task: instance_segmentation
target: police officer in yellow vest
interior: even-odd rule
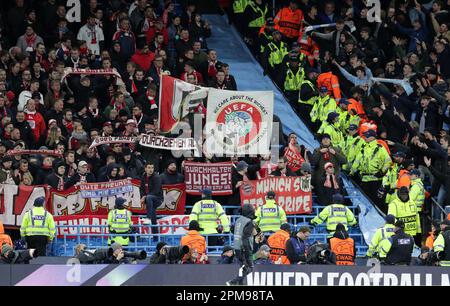
[[[245,29],[246,25],[245,21],[243,17],[243,14],[250,1],[251,0],[234,0],[233,5],[233,10],[232,21],[235,25],[239,32],[241,32]]]
[[[259,55],[260,50],[259,47],[258,35],[261,28],[265,24],[269,9],[267,3],[263,2],[263,0],[252,0],[254,1],[249,1],[249,3],[244,11],[243,18],[247,23],[244,35],[244,39],[248,44],[252,53],[255,55]]]
[[[450,267],[450,220],[447,219],[442,222],[441,227],[441,231],[440,233],[434,242],[433,249],[439,261],[440,266]]]
[[[212,191],[208,189],[204,189],[202,192],[202,200],[201,200],[194,204],[189,218],[189,222],[196,220],[204,231],[200,231],[200,234],[205,235],[222,233],[226,233],[230,232],[229,220],[221,204],[216,201],[212,199]],[[207,236],[209,246],[217,245],[218,241],[218,236]],[[217,220],[220,220],[220,225],[218,224]]]
[[[392,162],[389,154],[385,148],[377,142],[376,137],[377,136],[376,132],[372,130],[369,130],[364,133],[366,143],[361,151],[357,155],[350,171],[350,175],[354,175],[358,173],[361,180],[360,186],[368,197],[384,212],[386,212],[387,208],[383,200],[378,197],[378,191],[381,186],[382,179],[391,165]]]
[[[283,91],[290,104],[294,106],[296,105],[298,101],[299,91],[305,75],[304,70],[299,64],[300,60],[299,55],[294,53],[289,53],[289,60],[284,67],[280,67],[279,77],[277,78],[278,82],[277,81],[278,85],[284,89]]]
[[[388,210],[388,214],[391,214],[395,216],[397,220],[403,221],[405,228],[404,232],[414,237],[417,233],[417,209],[416,204],[409,196],[409,191],[407,187],[404,186],[397,190],[397,197],[389,203]]]
[[[266,196],[266,203],[263,205],[258,207],[256,211],[256,218],[255,222],[263,233],[270,233],[275,232],[279,230],[281,225],[287,222],[286,214],[283,208],[278,205],[275,201],[276,195],[274,191],[269,191]]]
[[[126,203],[126,200],[122,198],[116,198],[115,203],[115,209],[111,210],[108,215],[108,225],[110,234],[110,238],[108,240],[108,245],[111,245],[112,242],[116,242],[124,246],[128,246],[129,242],[129,236],[116,236],[113,234],[122,234],[120,235],[129,234],[131,231],[132,221],[131,216],[131,212],[125,208],[124,204]]]
[[[382,187],[379,191],[379,196],[382,197],[385,195],[385,203],[388,204],[396,197],[396,193],[397,183],[399,172],[404,161],[405,161],[406,155],[403,151],[398,151],[392,155],[393,159],[393,163],[382,180]]]
[[[387,215],[385,218],[386,224],[383,226],[377,229],[377,230],[372,238],[371,242],[368,249],[366,256],[371,257],[377,256],[375,255],[381,252],[379,250],[381,242],[385,239],[387,239],[394,235],[394,228],[395,228],[394,224],[396,220],[395,216],[391,215]]]
[[[339,128],[339,116],[336,112],[332,112],[327,115],[327,120],[323,122],[317,133],[320,134],[326,134],[330,135],[331,143],[333,147],[342,148],[344,143],[344,139],[342,133]]]
[[[332,237],[336,229],[337,224],[342,223],[347,231],[349,226],[353,226],[357,224],[357,221],[352,211],[347,207],[343,205],[344,201],[344,197],[340,194],[334,194],[332,198],[334,204],[331,204],[327,206],[314,218],[309,223],[314,226],[322,224],[324,222],[326,222],[326,227],[329,234],[328,237]]]
[[[261,27],[258,35],[259,39],[260,53],[258,59],[264,53],[265,49],[269,43],[273,40],[272,34],[274,30],[275,25],[272,19],[268,19],[265,24]]]
[[[298,99],[298,103],[295,108],[298,114],[309,127],[313,130],[317,130],[319,126],[314,128],[314,124],[311,123],[310,113],[319,96],[319,94],[316,85],[315,85],[318,74],[319,76],[319,71],[315,68],[308,67],[304,69],[305,71],[305,77],[300,85],[300,87]]]
[[[273,41],[269,43],[265,49],[264,53],[262,57],[262,64],[264,71],[264,75],[270,74],[273,79],[276,79],[276,73],[277,73],[281,63],[283,62],[284,57],[288,54],[288,50],[284,42],[280,41],[282,37],[279,31],[275,30],[272,34]]]
[[[44,209],[45,201],[45,197],[40,197],[34,200],[34,207],[25,213],[20,230],[21,236],[25,238],[27,244],[27,248],[36,250],[40,256],[46,256],[46,249],[48,242],[51,242],[55,236],[56,230],[53,216]]]
[[[361,152],[365,142],[358,134],[358,126],[351,123],[348,129],[348,133],[344,142],[343,148],[343,152],[347,158],[347,164],[343,165],[342,169],[346,171],[350,171],[352,165],[358,153]]]
[[[323,86],[319,88],[319,97],[316,101],[316,102],[313,106],[310,116],[311,116],[311,121],[314,122],[318,121],[320,123],[326,120],[328,116],[329,113],[336,111],[337,105],[335,100],[328,95],[328,88],[324,86]]]
[[[425,199],[425,189],[422,181],[420,177],[421,173],[418,169],[412,169],[410,172],[411,184],[410,189],[410,193],[409,195],[412,201],[416,203],[417,217],[417,233],[418,233],[416,242],[419,246],[421,241],[422,236],[421,219],[421,214],[423,210],[423,207]]]

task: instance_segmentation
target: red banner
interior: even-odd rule
[[[164,200],[157,210],[157,214],[172,215],[180,215],[184,214],[185,209],[186,195],[186,186],[184,183],[169,185],[162,185]]]
[[[294,172],[300,170],[302,163],[303,165],[304,160],[300,153],[297,149],[293,144],[289,144],[289,145],[285,150],[285,156],[287,160],[287,166]]]
[[[201,190],[206,189],[206,188],[212,190],[213,195],[228,195],[232,194],[232,188],[231,177],[233,162],[213,163],[184,162],[184,171],[186,187],[186,191],[188,194],[199,195]]]
[[[47,198],[46,208],[54,217],[59,216],[88,215],[92,216],[107,215],[109,211],[114,208],[116,196],[85,198],[82,197],[79,188],[75,186],[63,191],[58,191],[50,189],[46,186],[21,186],[5,184],[0,184],[0,219],[6,227],[19,227],[22,223],[23,216],[28,210],[32,208],[36,198],[44,196]],[[165,198],[163,203],[158,211],[159,215],[184,215],[186,195],[184,182],[182,184],[162,186]],[[145,215],[147,211],[145,203],[141,202],[140,187],[140,180],[131,180],[132,186],[132,191],[117,195],[127,200],[125,205],[135,214]]]
[[[310,178],[304,177],[270,177],[265,179],[246,182],[240,189],[241,203],[254,205],[255,208],[265,203],[265,197],[268,191],[273,191],[277,194],[276,202],[285,210],[286,214],[308,214],[312,213],[312,199],[311,182]]]

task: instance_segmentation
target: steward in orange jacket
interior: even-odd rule
[[[285,223],[281,225],[280,230],[271,235],[268,239],[268,244],[271,249],[270,253],[270,257],[271,261],[275,263],[281,258],[281,264],[290,264],[289,260],[286,253],[286,243],[290,238],[290,233],[291,229],[289,223]]]
[[[13,243],[9,235],[5,234],[3,223],[0,220],[0,249],[3,244],[7,244],[13,247]]]
[[[354,265],[355,257],[356,254],[355,249],[355,244],[353,239],[349,237],[349,235],[345,228],[343,224],[339,223],[336,227],[336,230],[334,234],[333,238],[330,239],[330,248],[332,252],[336,255],[336,265]]]
[[[189,230],[186,235],[182,237],[180,243],[182,246],[187,245],[191,249],[196,249],[199,255],[207,254],[206,253],[206,241],[205,237],[201,236],[199,232],[203,230],[199,225],[198,221],[194,220],[189,223]]]
[[[274,19],[275,29],[279,31],[285,38],[293,40],[293,39],[297,40],[304,18],[303,12],[298,8],[298,4],[295,0],[291,0],[289,6],[281,9],[277,14]]]
[[[317,79],[317,87],[319,88],[323,87],[327,87],[328,91],[328,95],[332,97],[338,102],[341,98],[341,94],[339,82],[338,77],[335,75],[330,71],[329,72],[325,72],[319,75]]]

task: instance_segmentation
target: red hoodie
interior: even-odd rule
[[[25,110],[25,119],[29,124],[33,131],[34,136],[36,143],[39,139],[41,135],[45,135],[46,126],[45,121],[43,117],[40,113],[36,112],[30,112],[27,110]]]
[[[155,56],[153,52],[149,52],[148,54],[144,54],[140,52],[142,51],[138,51],[132,56],[131,61],[133,62],[139,66],[146,72],[149,70],[153,61]]]

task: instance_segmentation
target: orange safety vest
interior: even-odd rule
[[[401,169],[399,172],[397,183],[397,189],[399,189],[402,187],[407,187],[409,190],[411,182],[410,175],[409,171],[405,169]]]
[[[3,223],[0,220],[0,249],[3,244],[7,244],[13,247],[13,243],[9,235],[5,234]]]
[[[299,36],[299,32],[301,28],[304,17],[303,12],[299,9],[292,11],[289,7],[285,7],[280,10],[277,14],[274,19],[275,29],[279,31],[282,35],[288,38],[295,38]]]
[[[186,235],[181,238],[181,242],[180,243],[182,246],[187,245],[191,249],[197,249],[197,251],[200,255],[205,254],[206,254],[206,241],[205,237],[201,236],[198,231],[193,230],[189,230]]]
[[[362,103],[352,98],[350,98],[348,99],[349,103],[348,108],[349,113],[353,108],[355,110],[357,115],[360,116],[364,116],[366,115]]]
[[[431,250],[433,250],[433,246],[435,238],[435,237],[433,232],[429,232],[429,236],[426,239],[425,246],[429,248]]]
[[[290,262],[287,257],[286,252],[286,243],[290,238],[290,234],[283,230],[279,230],[273,234],[268,238],[268,244],[271,249],[269,258],[274,262],[278,261],[280,257],[282,258],[281,263],[284,264],[290,264]]]
[[[335,237],[330,239],[330,244],[331,250],[336,256],[336,264],[339,265],[354,265],[355,254],[354,249],[354,241],[352,238],[348,238],[344,240],[343,239],[335,238]]]
[[[320,74],[317,79],[317,86],[319,90],[323,86],[327,87],[328,91],[328,95],[332,96],[336,100],[337,104],[340,98],[341,100],[341,93],[338,79],[336,75],[332,74],[332,72],[327,72]]]

